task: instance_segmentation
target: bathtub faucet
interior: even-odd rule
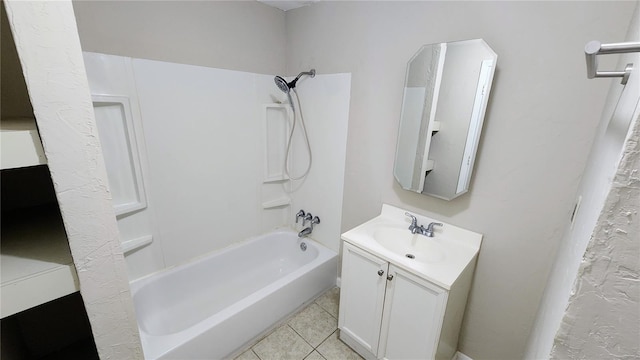
[[[313,230],[314,225],[320,223],[320,218],[317,216],[316,216],[311,219],[309,227],[305,228],[300,232],[299,231],[298,237],[302,238],[307,236],[311,234]]]

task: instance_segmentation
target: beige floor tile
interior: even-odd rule
[[[307,356],[304,360],[325,360],[317,351],[313,351],[312,353]]]
[[[233,360],[260,360],[260,358],[250,349],[241,354]]]
[[[259,358],[263,360],[302,360],[313,351],[313,348],[306,342],[287,325],[283,325],[258,343],[252,349]]]
[[[362,358],[344,343],[337,338],[338,331],[336,331],[316,349],[325,359],[330,360],[361,360]]]
[[[314,303],[312,304],[292,318],[289,322],[289,325],[312,346],[315,348],[319,345],[333,332],[337,329],[337,320],[318,305]]]
[[[338,287],[334,287],[334,288],[326,292],[315,301],[317,304],[336,318],[338,318],[338,314],[339,298],[340,290]]]

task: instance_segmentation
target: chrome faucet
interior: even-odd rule
[[[310,226],[304,229],[300,232],[299,231],[298,237],[303,238],[301,237],[305,237],[308,235],[312,233],[313,229],[315,224],[319,224],[320,222],[320,218],[317,216],[316,216],[311,219],[310,220]]]
[[[313,229],[310,227],[308,227],[302,230],[302,231],[298,233],[298,237],[300,238],[305,237],[311,233]]]
[[[428,224],[426,228],[422,225],[418,226],[417,222],[417,218],[413,215],[405,211],[405,215],[411,217],[411,223],[408,229],[410,230],[412,234],[418,234],[423,235],[429,237],[433,237],[434,231],[433,226],[443,226],[443,223],[432,222]]]

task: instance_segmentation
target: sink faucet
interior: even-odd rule
[[[434,230],[433,227],[436,226],[443,226],[443,223],[432,222],[428,224],[426,228],[422,225],[418,226],[417,222],[417,218],[413,215],[405,211],[405,215],[411,217],[411,223],[408,229],[410,230],[412,234],[418,234],[423,235],[429,237],[433,237]]]
[[[302,230],[298,235],[299,238],[305,237],[311,234],[313,230],[315,224],[319,224],[320,222],[320,218],[317,216],[316,216],[311,219],[310,220],[310,226]],[[306,214],[309,215],[311,214]]]

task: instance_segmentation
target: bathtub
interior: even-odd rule
[[[233,355],[263,334],[288,315],[310,302],[318,295],[335,285],[337,274],[337,253],[307,238],[301,241],[293,231],[282,230],[257,237],[229,247],[193,261],[132,282],[131,287],[145,359],[223,359]],[[301,250],[301,242],[306,243],[306,251]]]

